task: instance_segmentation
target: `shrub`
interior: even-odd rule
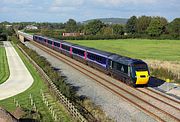
[[[177,78],[179,77],[167,69],[161,67],[159,68],[150,68],[151,75],[155,77],[162,78],[164,80],[169,79],[173,81],[179,81],[180,79]]]

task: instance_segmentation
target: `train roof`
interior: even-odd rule
[[[130,65],[134,63],[142,63],[143,61],[139,59],[135,59],[128,57],[119,55],[115,54],[117,55],[113,55],[109,57],[112,61],[118,62],[126,65]]]
[[[52,38],[51,38],[44,36],[38,35],[34,35],[37,36],[53,41],[58,42],[65,42],[63,40],[59,40]]]
[[[71,46],[75,45],[75,44],[68,42],[64,41],[64,42],[61,43],[67,45],[69,46]]]
[[[99,54],[103,56],[109,57],[110,56],[115,54],[108,52],[95,49],[93,48],[91,48],[87,50],[87,52],[94,53],[98,55]]]
[[[92,49],[90,48],[85,46],[81,46],[81,45],[76,44],[72,46],[72,47],[84,50]]]

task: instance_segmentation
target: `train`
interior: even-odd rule
[[[60,40],[53,39],[48,37],[37,35],[33,35],[33,40],[41,44],[59,52],[78,61],[96,69],[104,73],[109,75],[114,78],[134,87],[142,85],[145,86],[147,85],[150,77],[150,74],[148,66],[143,60],[130,58],[131,57],[122,56],[117,54],[99,50],[79,45],[64,41]]]

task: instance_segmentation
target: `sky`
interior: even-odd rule
[[[15,22],[65,22],[69,19],[71,18],[77,20],[75,21],[81,22],[89,19],[102,18],[129,18],[134,15],[138,17],[143,15],[152,16],[160,16],[164,17],[169,21],[171,21],[176,18],[180,18],[180,0],[0,0],[0,22],[4,21]]]

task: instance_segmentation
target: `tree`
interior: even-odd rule
[[[95,35],[105,26],[104,23],[103,23],[99,20],[94,20],[90,22],[85,26],[85,28],[86,34],[91,35]]]
[[[65,25],[65,28],[66,32],[76,32],[77,30],[77,24],[75,20],[71,19],[69,19]]]
[[[0,23],[0,40],[5,40],[3,41],[7,40],[8,36],[12,36],[13,32],[14,32],[12,27],[7,27],[6,25],[11,23],[5,21],[5,22]]]
[[[113,33],[113,31],[111,27],[103,27],[101,30],[101,34],[106,35],[112,35]]]
[[[78,23],[77,26],[77,31],[80,32],[84,32],[85,31],[84,28],[85,30],[85,25],[81,24],[82,23]]]
[[[176,37],[180,37],[180,18],[176,18],[170,23],[169,23],[168,27],[167,25],[168,31],[172,36]]]
[[[165,33],[165,28],[167,24],[167,20],[165,18],[161,17],[155,17],[153,18],[152,18],[150,23],[149,26],[146,31],[147,31],[147,33],[151,36],[158,36],[162,34],[164,31]]]
[[[151,21],[151,17],[146,16],[142,16],[138,18],[137,21],[136,25],[137,29],[137,32],[142,34],[146,32],[146,30],[148,27]]]
[[[137,32],[136,26],[137,20],[136,16],[133,16],[129,19],[128,20],[126,25],[126,29],[127,33],[132,33],[132,34]]]
[[[123,35],[124,33],[124,27],[123,26],[119,24],[116,24],[112,26],[113,30],[113,34],[118,35]]]

